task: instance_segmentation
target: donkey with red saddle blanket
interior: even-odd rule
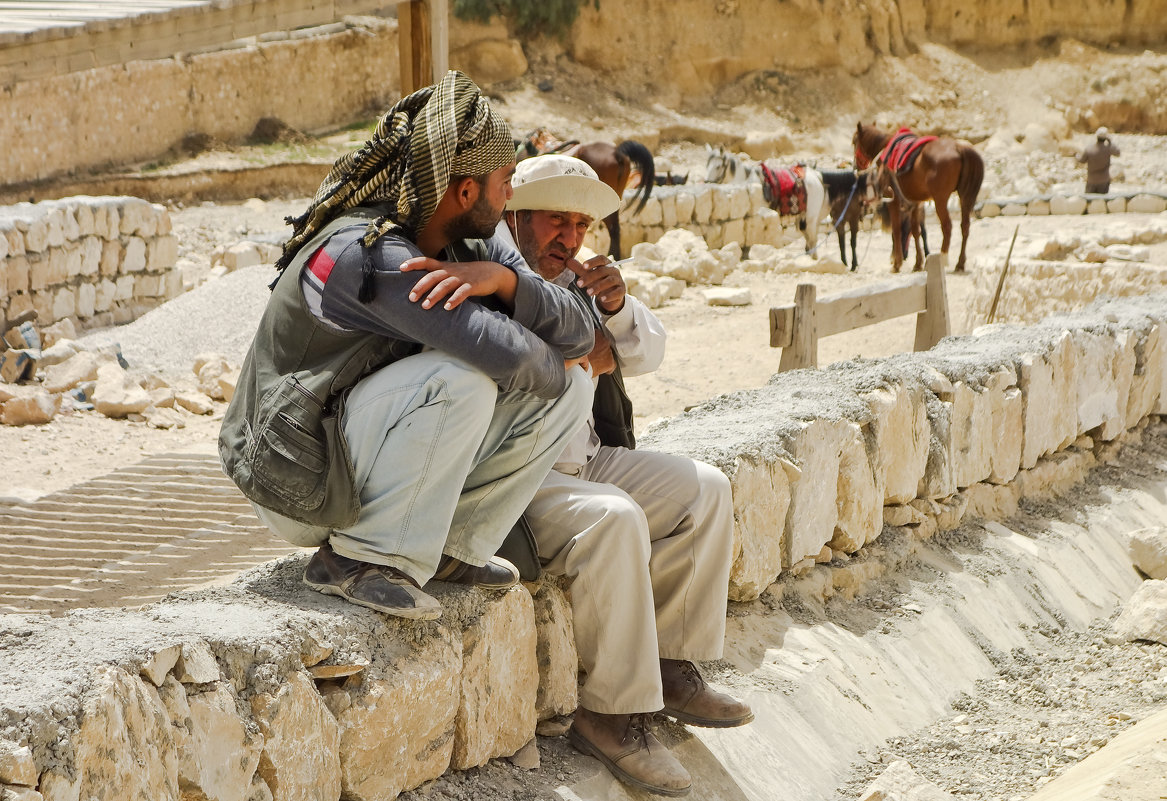
[[[853,137],[857,167],[864,169],[874,162],[878,168],[886,171],[886,179],[896,200],[916,203],[933,200],[942,233],[941,253],[948,254],[951,240],[952,224],[947,205],[948,197],[955,191],[960,199],[962,243],[955,271],[965,271],[967,243],[971,216],[984,175],[983,160],[970,144],[945,137],[918,137],[903,128],[894,135],[860,122]],[[899,236],[893,236],[893,271],[899,271],[904,258]],[[890,210],[892,232],[900,230],[901,203],[891,203]]]

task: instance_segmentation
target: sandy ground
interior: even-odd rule
[[[1067,153],[1090,138],[1049,122],[1050,94],[1072,94],[1102,62],[1121,69],[1123,55],[1073,52],[1058,57],[998,64],[993,71],[972,69],[968,61],[942,50],[925,48],[918,56],[874,69],[864,85],[833,89],[806,77],[780,87],[742,82],[709,103],[680,112],[655,106],[641,98],[604,96],[596,77],[533,57],[531,77],[496,90],[497,99],[517,130],[545,124],[563,132],[582,125],[581,138],[617,139],[680,123],[704,131],[787,129],[800,151],[836,163],[848,155],[850,133],[857,118],[920,124],[931,116],[946,128],[990,148],[992,134],[1000,135],[986,178],[986,194],[1004,196],[1079,187],[1083,176]],[[1167,672],[1161,650],[1120,651],[1105,642],[1102,622],[1093,630],[1051,636],[1057,647],[1047,654],[1002,654],[999,677],[960,702],[956,715],[965,719],[936,731],[921,731],[870,756],[873,767],[883,764],[888,753],[906,756],[957,798],[1024,799],[1040,782],[1105,743],[1095,707],[1058,717],[1059,739],[1019,750],[1014,761],[973,746],[978,731],[1009,721],[1013,731],[1040,725],[1032,711],[1050,707],[1018,690],[1040,680],[1052,688],[1087,670],[1097,698],[1115,696],[1114,708],[1135,718],[1163,701],[1162,683]],[[749,287],[754,301],[748,307],[708,307],[694,288],[657,311],[671,335],[668,357],[655,375],[629,380],[640,429],[720,393],[762,385],[777,368],[780,353],[768,346],[768,308],[792,301],[797,283],[815,282],[820,296],[888,280],[889,237],[877,231],[860,236],[861,270],[854,275],[734,276],[727,283]],[[222,407],[211,417],[187,417],[185,427],[165,431],[87,413],[61,415],[49,425],[33,428],[0,428],[0,453],[18,455],[0,483],[0,496],[34,496],[61,489],[155,453],[212,449]],[[303,210],[307,197],[218,206],[207,204],[171,209],[184,267],[206,298],[216,297],[214,284],[235,276],[207,279],[213,249],[245,239],[277,237],[287,230],[282,218]],[[440,780],[403,797],[412,799],[547,798],[557,781],[571,779],[590,764],[559,740],[540,741],[544,765],[531,775],[503,763]],[[921,75],[927,63],[959,61],[985,91],[966,93],[966,105],[890,101],[894,76]],[[915,319],[906,317],[820,341],[819,364],[858,357],[874,358],[911,349]],[[1120,136],[1119,188],[1167,188],[1167,137]],[[973,222],[970,254],[1003,254],[1017,222],[997,219]],[[702,145],[695,139],[660,143],[660,162],[678,172],[701,173]],[[215,343],[220,310],[190,308],[171,335]],[[948,274],[947,287],[955,334],[980,322],[963,318],[973,277]],[[1082,219],[1049,218],[1023,222],[1025,237],[1077,230]],[[858,767],[837,798],[853,798],[875,768]],[[263,267],[248,284],[248,297],[262,304]],[[949,748],[952,726],[968,726],[970,737]],[[188,365],[135,364],[181,376]],[[537,81],[551,77],[559,88],[551,94],[536,90]],[[932,216],[929,242],[941,241]],[[593,110],[582,123],[577,111],[582,106]],[[570,78],[577,85],[575,95],[563,88]],[[673,740],[686,738],[682,731],[666,731]],[[821,246],[834,257],[833,240]],[[940,96],[943,86],[923,87]],[[1160,249],[1155,260],[1167,263]]]

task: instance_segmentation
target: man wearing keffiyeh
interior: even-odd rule
[[[591,384],[580,365],[594,344],[593,324],[586,309],[570,294],[541,280],[511,247],[491,238],[510,193],[515,154],[509,129],[468,77],[452,70],[438,84],[405,97],[382,117],[368,143],[337,160],[306,211],[294,220],[274,284],[221,429],[218,445],[224,469],[250,500],[262,521],[289,542],[317,547],[303,578],[316,589],[395,616],[436,619],[442,606],[421,588],[431,578],[504,590],[519,580],[515,566],[493,555],[588,412]]]

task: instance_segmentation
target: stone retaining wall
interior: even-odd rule
[[[172,233],[170,216],[164,207],[131,197],[75,197],[39,203],[0,207],[0,323],[13,320],[29,310],[36,310],[37,326],[46,326],[68,317],[84,326],[101,326],[128,322],[184,291],[180,274],[175,268],[178,250],[177,239]]]
[[[436,591],[446,612],[435,624],[395,620],[313,592],[299,581],[305,557],[295,556],[257,568],[229,586],[180,595],[140,610],[80,610],[56,617],[12,614],[0,617],[0,790],[25,801],[88,798],[389,799],[448,770],[468,768],[514,752],[531,740],[538,722],[574,708],[577,666],[568,605],[558,584],[523,585],[498,596],[452,588]],[[1167,295],[1109,302],[1030,327],[996,326],[977,336],[946,339],[932,351],[777,375],[765,387],[716,398],[647,432],[641,446],[689,455],[717,465],[732,479],[735,513],[735,554],[729,593],[734,600],[751,600],[779,577],[797,577],[802,593],[812,586],[819,597],[852,597],[885,568],[876,543],[889,539],[925,540],[974,517],[1001,518],[1016,512],[1018,500],[1061,492],[1167,408]]]
[[[976,206],[977,217],[1070,215],[1132,213],[1161,213],[1167,210],[1167,193],[1156,191],[1124,192],[1123,193],[1066,195],[1048,195],[1025,198],[990,199],[980,201]]]

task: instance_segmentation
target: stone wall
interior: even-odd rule
[[[178,247],[165,207],[130,197],[75,197],[33,204],[25,203],[0,208],[0,323],[15,320],[29,310],[35,310],[38,327],[69,318],[83,326],[102,326],[127,322],[183,292],[181,274],[175,269]]]
[[[496,596],[452,587],[437,592],[445,612],[435,624],[396,620],[314,593],[300,582],[304,555],[258,567],[229,586],[192,592],[140,610],[78,610],[62,616],[0,615],[0,791],[26,801],[86,798],[387,799],[440,775],[514,753],[532,739],[537,723],[574,708],[577,665],[568,606],[558,583],[523,585]],[[1030,327],[996,326],[977,336],[946,339],[932,351],[776,375],[766,387],[716,398],[647,432],[641,446],[688,455],[714,463],[730,477],[734,493],[735,551],[729,596],[749,600],[781,577],[820,597],[852,598],[888,566],[877,555],[886,541],[921,542],[968,519],[1009,517],[1021,498],[1041,499],[1066,490],[1167,408],[1167,294],[1109,302]]]

